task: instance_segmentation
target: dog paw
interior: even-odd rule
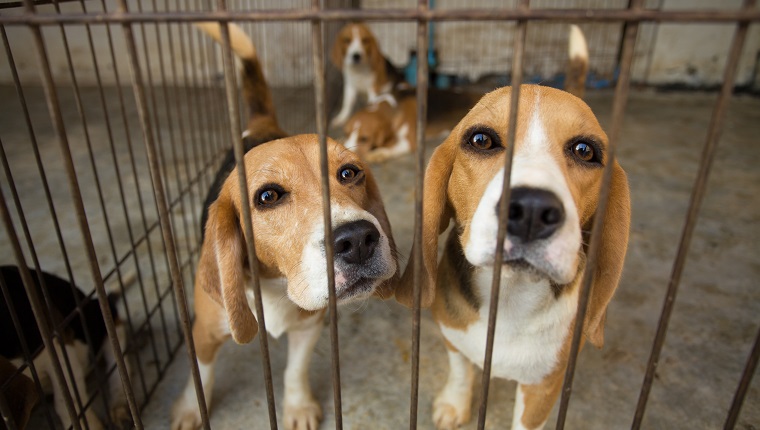
[[[470,415],[469,407],[465,408],[458,407],[445,401],[436,401],[434,405],[433,418],[437,430],[451,430],[456,429],[468,421],[469,421]]]
[[[317,430],[322,417],[322,411],[320,405],[313,400],[295,405],[285,405],[284,414],[284,426],[285,430]]]
[[[201,428],[201,420],[200,413],[197,409],[191,409],[177,406],[185,406],[183,405],[175,405],[172,411],[171,430],[196,430]]]

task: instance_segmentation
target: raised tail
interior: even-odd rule
[[[578,97],[582,98],[585,90],[586,77],[588,72],[589,57],[587,43],[584,35],[581,29],[575,25],[571,25],[569,36],[569,58],[565,83],[565,90],[570,93]]]
[[[256,136],[261,137],[280,134],[284,135],[277,122],[271,92],[265,77],[253,42],[239,26],[233,23],[228,24],[231,49],[240,60],[242,64],[241,72],[244,98],[249,111],[249,121],[245,136]],[[215,22],[202,22],[194,24],[220,44],[222,43],[220,25]]]

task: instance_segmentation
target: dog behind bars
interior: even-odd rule
[[[288,332],[288,357],[285,371],[284,424],[285,429],[316,429],[321,418],[321,408],[312,395],[308,377],[308,368],[314,346],[321,332],[323,316],[328,303],[327,274],[322,210],[318,136],[314,135],[289,136],[279,127],[271,97],[254,45],[238,26],[229,24],[231,48],[242,63],[243,95],[249,111],[247,128],[243,135],[250,207],[267,333],[276,337]],[[204,210],[204,236],[200,259],[196,273],[193,334],[207,407],[211,405],[216,354],[229,337],[238,343],[249,343],[257,333],[259,324],[253,312],[252,271],[249,265],[238,176],[230,153],[210,190]],[[398,269],[394,241],[378,188],[370,171],[355,154],[329,138],[327,143],[333,233],[335,286],[339,304],[368,299],[372,296],[390,297]],[[193,383],[191,379],[172,409],[172,429],[195,429],[202,425]],[[217,23],[202,23],[197,26],[218,41],[222,38]]]
[[[0,302],[0,355],[10,360],[16,366],[20,366],[24,359],[22,338],[33,357],[33,363],[45,391],[53,393],[54,408],[65,429],[71,427],[71,420],[65,405],[64,390],[68,389],[78,415],[82,412],[76,399],[77,395],[84,405],[90,398],[86,386],[86,375],[90,365],[89,354],[98,357],[102,354],[108,370],[116,364],[112,348],[108,345],[106,327],[97,299],[91,299],[75,286],[55,275],[30,269],[30,273],[39,296],[49,298],[48,316],[52,324],[57,325],[61,338],[54,339],[58,359],[61,364],[66,381],[66,387],[59,386],[54,374],[54,365],[44,346],[18,267],[14,266],[1,266],[0,274],[9,294],[9,300],[2,296]],[[120,424],[130,419],[124,393],[118,371],[114,371],[106,380],[111,409],[109,412],[114,423]],[[116,304],[119,296],[111,293],[108,298],[111,312],[114,318],[117,333],[122,349],[126,346],[126,336],[124,326],[119,319]],[[81,425],[86,421],[90,429],[103,429],[102,424],[90,405],[82,416]],[[17,331],[11,317],[10,308],[13,308],[19,320],[21,332]],[[68,357],[72,374],[67,371],[64,358],[64,352]],[[81,306],[81,311],[77,310],[77,301]],[[28,367],[24,374],[31,374]],[[70,321],[60,326],[69,317]],[[84,322],[78,316],[80,311]]]

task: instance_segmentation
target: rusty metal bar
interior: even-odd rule
[[[228,113],[230,121],[230,138],[232,142],[236,164],[241,201],[244,231],[246,240],[248,262],[252,275],[251,283],[254,295],[256,317],[259,327],[259,337],[265,382],[270,425],[271,429],[277,429],[277,420],[267,332],[260,285],[258,261],[255,246],[255,240],[251,217],[246,166],[244,161],[245,153],[241,136],[240,107],[238,101],[238,92],[235,77],[235,64],[231,49],[228,25],[220,24],[222,43],[222,50]],[[219,10],[226,11],[226,0],[217,0],[217,6]]]
[[[746,364],[736,391],[724,426],[724,430],[732,430],[735,426],[743,403],[759,361],[760,357],[760,330],[758,330],[752,350]]]
[[[665,10],[643,9],[635,11],[624,9],[531,9],[524,11],[516,9],[430,9],[423,11],[416,9],[351,9],[345,10],[333,9],[317,10],[306,8],[302,9],[290,9],[202,12],[117,13],[113,14],[101,13],[53,15],[54,14],[0,16],[0,25],[47,25],[85,23],[103,24],[108,23],[148,23],[214,21],[226,22],[235,21],[344,21],[349,20],[360,21],[516,21],[520,20],[547,21],[618,22],[622,21],[637,22],[741,23],[760,21],[760,11],[728,10]]]
[[[169,263],[172,280],[188,352],[191,371],[195,386],[199,406],[200,414],[206,429],[209,430],[208,415],[200,377],[190,325],[190,318],[185,295],[184,283],[179,265],[163,184],[163,180],[159,166],[158,159],[149,116],[147,110],[146,101],[133,31],[130,24],[124,24],[123,29],[132,77],[132,83],[143,132],[145,145],[152,178],[166,252]],[[123,11],[127,10],[126,0],[120,0],[119,5]]]
[[[505,153],[503,181],[499,209],[499,218],[491,290],[485,354],[481,383],[481,393],[478,420],[478,429],[483,430],[485,426],[489,391],[494,340],[501,282],[501,270],[503,265],[504,243],[507,232],[508,211],[511,195],[511,179],[512,165],[518,120],[520,90],[523,74],[523,61],[527,28],[527,21],[522,20],[517,22],[514,45],[509,115]],[[520,0],[517,5],[517,9],[529,10],[529,0]]]
[[[149,239],[149,229],[143,199],[139,183],[134,153],[134,148],[129,127],[124,96],[121,85],[121,80],[118,70],[113,41],[112,32],[110,26],[105,26],[111,63],[115,66],[112,68],[118,97],[121,115],[128,151],[127,151],[130,162],[131,172],[135,179],[135,191],[137,198],[140,218],[144,233],[155,293],[160,296],[159,288],[159,284],[152,244]],[[168,339],[168,331],[163,309],[161,309],[160,314],[165,338]],[[138,239],[132,242],[133,249],[137,249],[142,239]],[[140,282],[141,292],[144,296],[144,285],[141,277],[137,277]],[[101,0],[101,6],[104,12],[107,12],[105,0]],[[140,272],[139,265],[139,259],[135,257],[135,264],[139,275]],[[173,355],[167,341],[166,345],[168,356]],[[166,262],[168,268],[168,259]],[[164,257],[166,261],[166,255]]]
[[[103,190],[100,180],[100,176],[95,159],[86,116],[80,90],[73,63],[67,36],[63,24],[60,28],[69,75],[71,80],[76,108],[81,120],[85,144],[93,174],[93,178],[99,205],[102,213],[110,250],[115,266],[120,291],[124,294],[125,289],[120,267],[117,263],[118,258],[113,237],[111,225],[103,196]],[[100,77],[94,51],[94,47],[89,25],[85,25],[93,61],[93,65],[104,109],[104,114],[109,136],[111,138],[110,124],[104,98]],[[126,325],[130,339],[135,337],[131,312],[127,301],[124,301]],[[146,388],[142,363],[137,360],[138,370],[144,393]],[[151,330],[150,336],[155,358],[158,361],[154,338]],[[53,1],[57,13],[61,12],[57,1]],[[116,179],[119,184],[121,179]],[[72,289],[74,285],[72,277]],[[110,422],[110,415],[107,420]]]
[[[333,395],[336,430],[342,430],[343,425],[340,367],[339,338],[337,324],[337,302],[334,267],[334,242],[332,226],[331,212],[328,153],[327,144],[326,88],[325,75],[325,61],[323,23],[319,21],[312,21],[312,46],[314,73],[316,113],[316,122],[320,151],[320,168],[324,234],[324,248],[326,263],[329,317],[331,348],[332,375]],[[320,0],[312,0],[312,10],[317,11],[323,10]]]
[[[142,429],[142,423],[127,369],[116,332],[113,318],[107,298],[107,294],[103,284],[97,258],[88,224],[80,190],[67,137],[59,102],[40,27],[31,25],[30,27],[35,41],[43,84],[45,90],[48,108],[58,139],[63,158],[63,163],[67,174],[72,201],[74,205],[86,253],[90,262],[91,273],[98,296],[99,303],[108,335],[125,392],[134,423],[137,429]],[[26,0],[26,12],[33,15],[35,11],[31,0]],[[28,277],[28,272],[25,267],[23,271]]]
[[[130,251],[127,255],[131,253],[134,259],[137,279],[142,295],[142,301],[147,313],[147,299],[144,293],[144,284],[138,258],[135,251],[136,247],[132,227],[129,221],[131,218],[121,177],[121,170],[119,166],[113,132],[100,73],[100,67],[94,47],[94,42],[90,25],[85,26],[89,44],[92,63],[95,75],[106,126],[111,157],[113,163],[116,181],[131,247]],[[115,268],[112,273],[116,273],[119,280],[120,290],[123,296],[125,293],[125,287],[121,279],[120,267],[121,265],[116,255],[116,250],[112,249]],[[158,358],[155,343],[155,338],[152,329],[149,334],[154,353],[154,358],[158,363]],[[145,393],[145,382],[143,374],[142,363],[137,359],[138,368]],[[125,300],[125,307],[129,321],[129,326],[131,333],[135,333],[128,308]],[[85,13],[87,11],[85,1],[80,0],[80,5]],[[162,314],[163,331],[166,332],[166,324]],[[94,169],[95,164],[91,154],[91,161]],[[108,275],[103,277],[104,283]],[[111,240],[112,247],[114,242]]]
[[[417,143],[415,165],[415,211],[413,244],[412,251],[415,255],[410,255],[410,261],[414,261],[413,271],[412,342],[410,406],[410,430],[417,429],[419,395],[419,379],[421,312],[421,290],[423,263],[422,247],[423,221],[423,204],[425,161],[425,130],[427,111],[427,97],[429,76],[427,57],[429,31],[427,21],[421,20],[417,22],[417,69],[416,73],[417,85],[416,93],[417,105]],[[422,11],[429,9],[428,0],[418,0],[417,10]]]
[[[174,162],[174,175],[177,183],[175,188],[179,189],[183,182],[180,172],[181,164],[177,155],[177,148],[180,144],[185,145],[188,141],[186,137],[184,123],[181,113],[177,85],[177,74],[174,47],[170,24],[166,23],[166,27],[169,50],[169,57],[164,56],[162,47],[161,30],[156,24],[155,33],[159,59],[158,61],[161,80],[161,86],[164,99],[164,108],[171,142],[170,152]],[[174,87],[172,92],[174,104],[177,108],[176,116],[179,133],[179,143],[175,140],[176,134],[172,131],[174,124],[170,107],[170,96],[167,83],[168,75],[165,69],[164,62],[167,58],[170,65]],[[190,243],[192,237],[197,237],[197,229],[188,227],[187,218],[183,214],[180,219],[185,235],[185,246],[188,256],[192,256],[193,252]],[[198,225],[197,216],[195,210],[189,210],[194,227]],[[189,212],[185,207],[184,199],[180,199],[181,213],[185,214]],[[187,157],[185,157],[185,166],[186,180],[190,179],[190,172],[187,163]],[[157,12],[157,2],[152,0],[153,12]],[[168,160],[164,157],[165,167],[165,173],[168,174]],[[196,207],[193,200],[189,199],[191,207]]]
[[[580,286],[577,310],[573,335],[562,391],[556,429],[560,430],[564,428],[574,377],[575,369],[583,335],[584,323],[588,305],[592,282],[597,265],[597,260],[602,238],[602,232],[611,189],[612,172],[615,161],[615,156],[620,137],[630,86],[631,69],[639,26],[639,22],[629,22],[625,29],[619,74],[613,101],[612,115],[607,152],[600,190],[599,202],[595,212],[587,254],[587,260]],[[636,11],[643,7],[643,0],[633,0],[629,5],[629,10]]]
[[[727,109],[734,87],[737,69],[748,30],[749,22],[739,22],[731,46],[724,73],[721,91],[713,111],[706,140],[701,157],[699,169],[691,194],[689,207],[679,243],[677,254],[674,261],[666,295],[648,363],[633,422],[632,429],[640,429],[656,369],[659,363],[659,356],[664,344],[669,322],[692,237],[707,184],[712,165],[720,138]],[[742,10],[747,11],[755,6],[756,0],[744,0]]]
[[[200,172],[198,150],[199,127],[203,124],[200,109],[207,106],[199,102],[197,91],[193,102],[191,102],[191,92],[198,87],[195,77],[195,66],[192,62],[193,75],[189,71],[188,56],[186,52],[185,29],[189,35],[192,30],[189,25],[178,24],[174,25],[168,24],[167,29],[170,53],[174,52],[174,43],[173,30],[176,30],[179,48],[180,61],[183,67],[179,70],[183,73],[183,85],[184,109],[188,121],[187,140],[183,139],[183,148],[186,177],[189,179]],[[183,105],[179,103],[180,81],[176,73],[176,67],[173,61],[172,66],[178,117],[180,123],[181,133],[184,137]],[[200,241],[200,235],[197,229],[199,222],[195,209],[192,210],[193,244],[197,245]],[[196,203],[197,193],[191,191],[189,199],[191,208],[199,207]],[[176,0],[176,9],[180,10],[180,1]],[[207,189],[204,176],[201,187]],[[192,252],[199,252],[200,248],[194,247]],[[193,270],[191,275],[194,282],[195,274]],[[193,124],[193,112],[195,116],[195,128]],[[165,5],[168,12],[169,6],[169,1]],[[191,175],[191,166],[196,170]],[[189,54],[195,56],[191,49]],[[193,78],[192,86],[189,84]],[[191,238],[188,238],[188,245]]]

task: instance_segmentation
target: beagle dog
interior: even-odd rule
[[[378,96],[390,94],[396,85],[403,80],[402,76],[382,53],[377,40],[367,26],[361,23],[354,23],[344,26],[338,33],[331,52],[331,61],[343,74],[344,81],[342,107],[331,123],[332,128],[342,126],[348,119],[359,95],[367,95],[369,103],[374,103]],[[395,107],[396,101],[391,97],[391,103]]]
[[[491,376],[518,381],[512,429],[542,429],[560,391],[569,354],[588,239],[598,203],[603,169],[608,162],[607,152],[608,139],[590,108],[580,98],[561,90],[525,84],[520,89],[506,240],[497,246],[498,214],[502,190],[511,87],[500,88],[482,97],[433,154],[425,174],[422,238],[422,267],[421,302],[424,307],[432,306],[432,314],[444,337],[450,368],[447,382],[434,401],[433,418],[438,429],[454,429],[470,419],[473,376],[472,362],[481,366],[484,360],[495,249],[504,246]],[[625,172],[614,160],[610,198],[605,214],[602,241],[584,325],[585,339],[601,349],[606,309],[619,282],[626,252],[630,220],[630,196]],[[412,306],[413,260],[407,267],[395,297],[402,303]],[[437,256],[439,236],[454,220],[439,263]],[[573,30],[570,45],[577,45],[579,31]]]
[[[322,212],[319,140],[317,135],[286,136],[279,127],[271,101],[271,96],[252,42],[237,26],[230,24],[231,47],[243,63],[242,82],[250,116],[245,137],[250,148],[244,159],[251,198],[250,207],[267,333],[275,337],[288,333],[288,355],[284,380],[283,424],[286,429],[316,429],[321,418],[321,408],[312,395],[308,375],[308,368],[313,350],[321,332],[328,301],[327,273]],[[257,316],[253,312],[253,294],[249,286],[252,274],[248,262],[245,233],[237,174],[234,168],[222,167],[217,182],[221,186],[210,191],[204,237],[196,277],[194,296],[195,317],[193,334],[207,407],[211,405],[216,354],[229,337],[239,344],[250,342],[258,332]],[[327,139],[334,249],[335,288],[339,305],[364,300],[373,296],[390,297],[398,277],[395,244],[377,185],[370,171],[358,156],[333,140]],[[195,429],[202,426],[192,378],[172,409],[172,429]],[[218,41],[220,33],[217,23],[202,23],[197,26]]]
[[[77,316],[59,330],[61,337],[54,339],[57,356],[63,368],[67,387],[60,386],[54,376],[54,365],[44,346],[18,267],[14,266],[0,266],[0,276],[9,293],[9,297],[0,294],[0,356],[4,357],[18,368],[24,363],[22,338],[31,354],[34,354],[33,363],[42,383],[43,390],[53,393],[54,408],[64,427],[69,429],[72,423],[65,403],[64,390],[68,389],[74,402],[76,412],[81,415],[81,428],[102,429],[103,425],[91,406],[82,414],[79,403],[75,400],[77,395],[84,405],[90,397],[87,392],[86,377],[90,363],[89,352],[96,358],[102,352],[108,370],[116,364],[112,348],[108,344],[105,323],[97,300],[88,298],[85,294],[65,280],[54,275],[29,269],[40,296],[49,298],[50,321],[57,326],[68,317],[77,311],[77,300],[81,305],[81,311],[85,324]],[[111,409],[108,413],[117,425],[129,420],[129,411],[118,371],[113,371],[106,381]],[[126,336],[124,324],[119,320],[116,304],[118,294],[109,294],[108,300],[115,323],[117,334],[122,348],[126,348]],[[9,312],[12,307],[15,311],[22,329],[20,338]],[[71,373],[67,372],[64,364],[64,349],[71,367]],[[32,377],[28,367],[23,374]],[[77,391],[75,396],[74,385]]]
[[[368,162],[379,162],[412,152],[416,149],[417,120],[417,107],[416,98],[412,93],[400,96],[397,107],[383,96],[378,96],[381,100],[355,113],[348,121],[344,127],[344,132],[347,137],[345,146],[358,154]]]

